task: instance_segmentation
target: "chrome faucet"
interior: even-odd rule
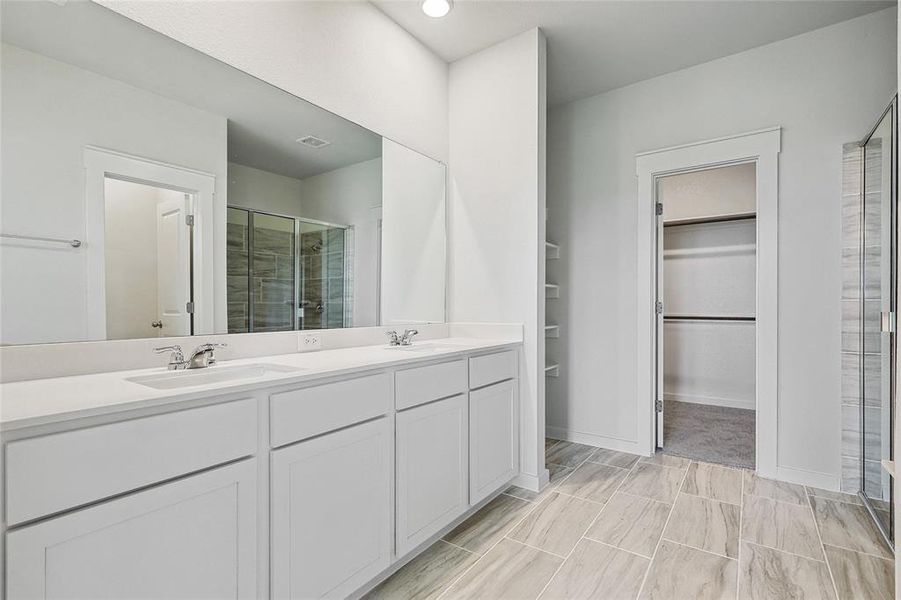
[[[389,342],[389,346],[397,346],[401,345],[401,341],[396,331],[394,330],[390,330],[384,333],[388,338]]]
[[[412,344],[412,338],[419,333],[417,329],[408,329],[404,331],[399,343],[403,346],[407,346]]]
[[[167,346],[153,349],[155,353],[159,354],[167,352],[171,352],[169,362],[167,366],[167,370],[177,370],[206,368],[214,364],[216,360],[213,353],[215,348],[227,347],[226,343],[205,343],[194,349],[187,360],[182,353],[182,348],[178,345]]]

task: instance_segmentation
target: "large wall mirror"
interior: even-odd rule
[[[2,162],[0,212],[0,345],[336,328],[410,322],[442,322],[445,318],[445,169],[444,165],[88,1],[2,3],[1,114]]]

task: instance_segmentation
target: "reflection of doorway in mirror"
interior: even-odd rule
[[[191,335],[191,315],[186,311],[191,298],[191,234],[187,218],[190,211],[191,196],[182,192],[149,185],[120,180],[107,177],[104,183],[106,253],[105,259],[106,323],[108,340]]]

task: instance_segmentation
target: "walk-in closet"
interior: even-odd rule
[[[658,386],[662,384],[662,394],[658,393],[657,445],[664,453],[737,467],[755,467],[756,238],[756,166],[753,162],[664,176],[658,179],[658,290],[662,289],[662,304],[658,306],[658,362]]]

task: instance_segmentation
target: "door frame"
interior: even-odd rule
[[[85,182],[85,248],[87,331],[87,340],[106,340],[105,257],[105,215],[104,182],[107,177],[174,190],[193,195],[190,212],[194,218],[192,241],[192,300],[194,304],[193,335],[214,334],[214,266],[215,262],[214,225],[214,200],[215,176],[208,173],[93,146],[86,146],[84,150]]]
[[[656,180],[663,176],[685,172],[751,162],[756,164],[757,223],[756,372],[756,471],[763,477],[778,478],[777,443],[778,438],[777,421],[778,408],[777,361],[778,248],[777,243],[778,206],[778,156],[781,149],[781,126],[636,154],[636,174],[638,178],[637,237],[637,341],[638,443],[649,455],[655,452],[656,413],[654,408],[657,361],[656,326],[657,277],[656,273],[657,249]]]

